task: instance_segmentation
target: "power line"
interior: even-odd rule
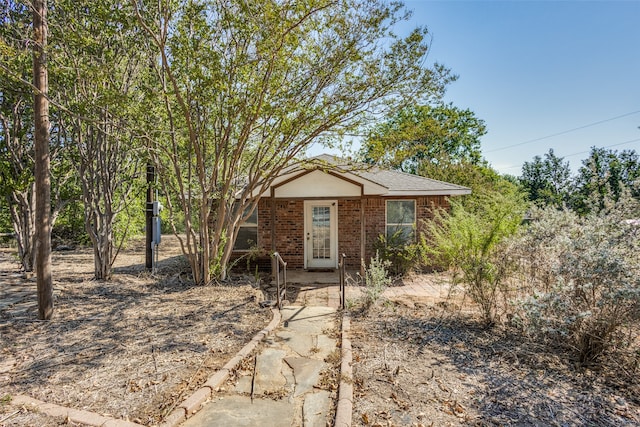
[[[639,138],[627,141],[606,146],[602,147],[597,147],[600,148],[609,148],[618,146],[632,143],[640,141],[640,138]],[[572,157],[577,155],[586,154],[592,152],[589,150],[585,151],[578,152],[563,156],[559,156],[563,159],[567,157]],[[517,165],[516,165],[503,168],[502,169],[506,170],[518,168],[522,167],[525,163]]]
[[[531,143],[565,134],[573,132],[579,130],[595,126],[604,123],[615,120],[632,115],[640,113],[640,110],[631,112],[607,119],[595,122],[560,132],[545,136],[529,140],[519,143],[511,145],[498,148],[491,150],[485,151],[485,153],[490,153],[500,151],[511,148],[520,146]]]

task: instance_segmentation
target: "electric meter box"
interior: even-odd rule
[[[161,221],[160,217],[153,217],[152,220],[152,240],[155,245],[159,245],[161,242]]]
[[[158,201],[154,201],[152,205],[152,212],[154,216],[160,215],[159,214],[163,207],[161,203]]]

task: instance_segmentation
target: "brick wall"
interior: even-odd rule
[[[304,200],[286,200],[276,199],[276,220],[275,224],[276,244],[276,250],[288,264],[288,268],[295,269],[304,269]],[[258,232],[260,245],[270,254],[271,250],[271,199],[261,199],[259,203],[258,222]]]
[[[362,200],[358,199],[338,199],[338,253],[347,255],[346,263],[348,269],[360,269],[361,225],[361,203],[365,207],[365,262],[375,255],[374,244],[380,235],[385,233],[386,219],[386,199],[381,197],[367,197]],[[288,268],[299,269],[304,268],[304,200],[296,200],[276,199],[276,249],[288,264]],[[269,256],[271,252],[271,199],[265,198],[260,200],[258,207],[258,243],[264,250],[264,255]],[[422,219],[432,219],[434,207],[450,208],[446,196],[423,196],[410,199],[416,200],[416,209],[419,229]]]
[[[360,199],[343,199],[338,201],[338,252],[339,256],[344,253],[347,257],[345,260],[346,268],[350,270],[356,270],[360,268],[361,234],[361,203]]]
[[[365,262],[369,263],[370,258],[375,256],[374,244],[378,240],[379,236],[385,234],[386,226],[386,199],[381,197],[371,197],[364,200],[366,213],[365,218]],[[404,198],[408,200],[416,200],[416,215],[418,232],[420,232],[423,220],[429,220],[433,218],[433,210],[438,207],[448,209],[450,208],[447,196],[422,196],[412,198],[410,197]],[[395,197],[387,199],[395,200],[403,199]]]
[[[370,259],[375,255],[374,244],[380,235],[385,233],[386,220],[385,215],[386,211],[385,204],[385,199],[380,197],[364,198],[365,218],[365,251],[364,260],[367,265]]]

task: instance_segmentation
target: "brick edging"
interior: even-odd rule
[[[197,390],[187,398],[163,420],[159,427],[176,427],[201,409],[203,404],[210,398],[213,392],[217,391],[224,382],[228,379],[229,375],[245,357],[249,356],[256,347],[266,336],[278,326],[281,320],[281,314],[279,310],[272,308],[273,318],[269,324],[259,332],[231,359],[219,370],[212,375],[208,379],[201,388]]]
[[[341,333],[342,342],[341,355],[340,379],[338,401],[335,418],[334,427],[350,427],[352,423],[353,397],[353,383],[352,360],[352,349],[349,336],[350,326],[350,317],[346,311],[343,314]]]
[[[78,423],[94,427],[145,427],[139,424],[104,416],[90,411],[74,409],[51,403],[47,403],[31,397],[23,395],[15,395],[11,401],[11,405],[28,406],[32,407],[38,411],[53,417],[63,417],[74,423]]]
[[[213,391],[217,390],[227,379],[230,373],[245,357],[249,355],[262,340],[274,329],[279,325],[281,318],[280,310],[272,309],[273,318],[269,324],[259,332],[230,360],[218,371],[211,376],[203,386],[186,399],[170,414],[163,421],[160,427],[175,427],[199,410],[204,402],[209,399]],[[28,406],[34,407],[38,411],[54,417],[63,417],[69,421],[95,427],[145,427],[140,424],[108,417],[89,411],[75,409],[41,401],[25,395],[15,395],[11,401],[11,405]]]

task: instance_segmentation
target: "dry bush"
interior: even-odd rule
[[[366,309],[376,304],[380,299],[384,291],[391,283],[391,279],[389,278],[388,269],[390,265],[390,261],[381,259],[377,252],[376,256],[371,258],[369,265],[364,267],[365,272],[364,281],[365,286],[362,299],[362,303]]]
[[[596,365],[605,353],[618,350],[638,352],[637,330],[634,326],[640,318],[640,261],[637,255],[640,248],[640,228],[624,220],[634,202],[627,200],[599,213],[581,217],[567,210],[546,209],[538,211],[530,227],[514,246],[526,261],[520,264],[524,267],[525,286],[521,290],[525,294],[515,303],[519,309],[514,320],[531,337],[565,347],[573,353],[582,365]]]
[[[507,239],[516,233],[522,221],[524,205],[519,194],[493,193],[478,199],[477,206],[469,208],[456,201],[451,201],[453,212],[435,211],[435,220],[427,224],[425,235],[421,240],[424,252],[435,266],[445,266],[451,268],[454,282],[462,285],[467,295],[479,306],[484,322],[491,326],[499,320],[499,311],[503,297],[508,291],[507,280],[512,270],[512,261],[506,254]]]

